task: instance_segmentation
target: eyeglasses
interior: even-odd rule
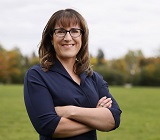
[[[66,30],[62,28],[57,28],[59,29],[54,29],[53,32],[54,32],[56,36],[61,38],[65,37],[65,36],[67,33],[68,31],[70,33],[71,37],[75,38],[80,36],[83,32],[83,30],[82,29],[74,28],[69,29],[71,30]]]

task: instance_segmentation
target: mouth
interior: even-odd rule
[[[65,48],[70,48],[74,46],[74,44],[63,44],[61,45]]]

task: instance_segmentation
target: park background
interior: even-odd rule
[[[49,0],[47,2],[43,0],[35,1],[5,0],[7,1],[0,0],[0,16],[1,20],[0,25],[0,107],[0,139],[14,140],[27,139],[38,139],[38,135],[33,128],[30,122],[25,109],[23,98],[23,79],[26,72],[31,66],[38,63],[37,46],[40,41],[42,32],[45,25],[52,13],[59,9],[70,8],[74,8],[84,15],[88,23],[90,34],[89,46],[91,59],[89,59],[94,70],[99,72],[109,84],[110,91],[118,102],[123,112],[122,114],[120,127],[115,131],[107,133],[98,132],[98,140],[127,140],[143,139],[152,140],[159,140],[160,123],[159,119],[160,113],[159,107],[160,91],[160,21],[159,15],[160,11],[159,7],[160,1],[156,0],[148,0],[130,1],[124,0],[120,1],[116,0],[112,2],[108,0],[96,1],[87,1],[83,0],[79,2],[75,0],[63,1],[65,0],[57,0],[53,1]]]

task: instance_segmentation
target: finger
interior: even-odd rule
[[[107,97],[105,96],[103,97],[98,101],[97,106],[98,107],[99,107],[101,103],[105,100],[106,100]]]
[[[112,104],[112,100],[109,101],[109,103],[108,101],[106,105],[105,103],[105,107],[110,108],[111,108]]]
[[[99,107],[108,107],[110,105],[106,104],[111,101],[111,98],[104,98],[100,100],[102,102],[99,102]]]
[[[110,101],[103,105],[103,107],[108,108],[110,108],[112,105],[112,100],[110,100]]]
[[[106,108],[111,107],[112,103],[112,102],[111,98],[109,98],[105,100],[102,102],[101,102],[99,106],[102,107],[108,107]]]
[[[107,99],[107,97],[105,96],[103,97],[99,100],[100,103]]]
[[[107,98],[104,100],[99,104],[105,105],[103,104],[106,104],[111,101],[111,98]]]
[[[111,104],[106,108],[111,108],[112,106],[112,104]]]

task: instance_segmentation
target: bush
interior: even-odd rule
[[[97,68],[93,69],[103,76],[104,80],[108,82],[110,86],[111,85],[124,85],[126,80],[126,78],[125,74],[120,71],[107,68],[107,66],[103,65],[104,66],[95,67]]]
[[[158,65],[151,64],[149,65],[148,65],[142,68],[141,73],[140,71],[140,76],[139,85],[148,86],[160,86],[160,65],[156,64]]]

